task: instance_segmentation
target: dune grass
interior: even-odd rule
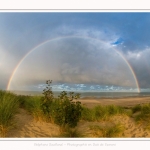
[[[98,106],[93,107],[95,108],[91,108],[83,107],[81,118],[81,119],[89,121],[100,121],[109,120],[111,116],[117,115],[120,114],[125,114],[125,112],[123,108],[119,106],[111,105],[106,106],[98,105]]]
[[[73,93],[68,93],[64,91],[57,97],[54,97],[53,93],[51,90],[49,83],[44,92],[44,96],[30,96],[16,95],[9,92],[4,91],[0,90],[0,136],[5,137],[7,133],[14,123],[13,120],[14,115],[16,114],[19,107],[25,109],[29,111],[33,117],[35,121],[42,121],[47,122],[54,123],[60,126],[60,137],[84,137],[82,133],[76,128],[77,124],[80,120],[95,122],[106,121],[111,121],[111,117],[118,115],[128,115],[130,116],[138,112],[138,114],[134,117],[137,122],[146,124],[146,128],[150,129],[150,104],[138,105],[127,109],[119,106],[111,105],[102,106],[104,105],[98,105],[92,108],[89,108],[81,105],[81,103],[77,101],[72,101],[75,100],[79,97]],[[124,130],[123,126],[119,124],[116,124],[112,126],[106,126],[104,127],[95,125],[89,127],[94,137],[117,137],[121,136]]]
[[[60,133],[59,137],[61,137],[66,138],[64,137],[69,138],[79,138],[84,137],[84,134],[80,132],[79,131],[77,128],[72,128],[67,125],[63,126],[61,126],[60,129]]]
[[[26,101],[31,98],[31,96],[25,95],[17,95],[17,96],[19,100],[19,106],[20,108],[24,108],[25,110]]]
[[[105,126],[101,127],[103,126],[94,125],[89,127],[91,131],[91,136],[94,137],[108,137],[106,138],[113,137],[122,137],[122,135],[125,129],[123,125],[119,124],[116,124],[112,126],[107,127],[109,126]]]
[[[46,118],[43,112],[42,107],[41,97],[39,96],[31,96],[29,97],[25,97],[24,102],[24,108],[30,112],[33,117],[35,121],[46,121]]]
[[[1,137],[5,137],[8,130],[14,125],[13,118],[17,111],[19,107],[18,99],[16,95],[5,91],[0,91],[0,135]]]
[[[138,113],[135,117],[135,121],[138,123],[140,123],[144,125],[145,127],[146,128],[150,130],[150,103],[142,105],[136,105],[136,106],[132,108],[133,112],[133,113],[138,112]]]
[[[134,113],[138,112],[142,110],[142,106],[138,104],[139,105],[136,105],[130,109],[133,111],[131,112]]]

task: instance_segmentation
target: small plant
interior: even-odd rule
[[[50,85],[52,82],[52,80],[47,80],[46,82],[47,86],[46,87],[43,91],[44,98],[43,96],[42,99],[42,108],[44,112],[44,114],[49,115],[49,114],[51,110],[49,109],[51,109],[51,105],[53,101],[54,97],[54,95],[52,91],[52,89]]]

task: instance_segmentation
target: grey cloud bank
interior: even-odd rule
[[[136,81],[127,63],[126,62],[116,50],[106,43],[98,40],[91,39],[91,38],[68,37],[66,38],[62,38],[50,41],[38,47],[31,52],[22,62],[17,69],[13,77],[10,85],[10,89],[14,89],[19,90],[18,87],[24,86],[25,84],[38,83],[44,82],[45,80],[49,78],[58,83],[63,83],[86,84],[90,84],[111,85],[126,86],[130,87],[137,88]]]

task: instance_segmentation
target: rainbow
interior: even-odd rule
[[[138,89],[138,93],[140,93],[140,88],[137,78],[133,69],[129,63],[123,55],[123,54],[119,52],[116,50],[116,51],[122,58],[126,63],[128,66],[135,80],[136,85]]]
[[[47,40],[39,44],[30,50],[19,62],[13,71],[10,77],[9,81],[7,85],[7,89],[5,90],[10,90],[10,86],[14,76],[17,70],[21,64],[25,59],[28,55],[29,55],[35,50],[39,47],[49,42],[50,42],[61,39],[70,38],[74,38],[72,37],[77,38],[81,38],[92,39],[103,42],[103,43],[105,42],[98,39],[89,37],[85,37],[84,35],[84,37],[80,36],[66,36],[64,37],[58,37],[53,39]],[[134,78],[139,94],[140,92],[140,88],[137,78],[133,69],[127,60],[123,55],[123,54],[114,48],[111,49],[113,49],[117,52],[115,53],[118,53],[125,62],[130,70]]]

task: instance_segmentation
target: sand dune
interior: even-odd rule
[[[33,118],[27,111],[23,109],[19,109],[18,113],[15,117],[16,124],[14,129],[12,129],[8,132],[7,137],[9,137],[16,138],[14,137],[21,138],[29,137],[33,138],[36,137],[40,138],[45,137],[57,137],[60,135],[60,131],[59,126],[56,125],[51,123],[40,122],[36,122]],[[115,116],[108,122],[89,122],[83,121],[81,120],[78,124],[77,128],[78,130],[86,135],[86,137],[94,137],[91,132],[89,128],[90,125],[94,125],[105,126],[106,124],[110,124],[119,123],[123,124],[125,128],[125,130],[121,137],[150,137],[150,130],[148,130],[144,129],[144,126],[140,124],[136,124],[133,118],[126,116],[121,116]],[[148,97],[139,98],[141,97],[137,98],[113,99],[80,99],[83,105],[88,106],[86,107],[91,107],[95,106],[99,104],[106,105],[114,104],[115,105],[130,107],[135,105],[138,104],[150,103],[150,98]]]
[[[18,114],[15,117],[16,124],[14,129],[10,130],[10,132],[8,132],[7,137],[15,137],[19,138],[24,137],[54,137],[58,135],[59,133],[59,127],[56,125],[49,123],[43,122],[39,122],[35,121],[31,115],[25,110],[24,109],[20,109]]]

